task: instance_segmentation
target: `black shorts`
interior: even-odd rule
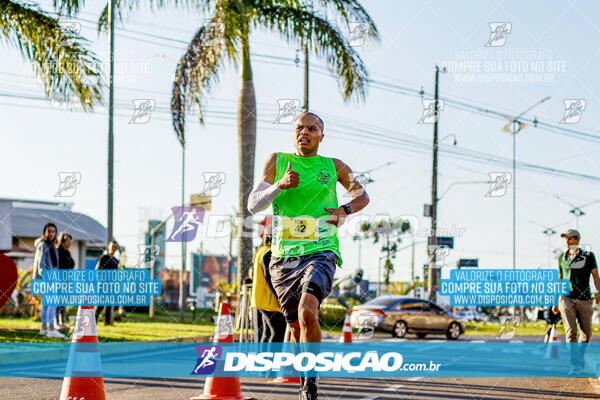
[[[330,294],[337,263],[337,256],[333,251],[325,250],[297,257],[272,257],[269,266],[271,277],[271,281],[283,313],[290,324],[298,319],[298,308],[301,295],[305,292],[313,294],[318,300],[319,304]]]

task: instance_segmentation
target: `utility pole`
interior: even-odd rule
[[[517,133],[521,128],[520,123],[516,120],[512,122],[513,144],[513,151],[512,170],[513,174],[512,179],[513,186],[512,187],[512,204],[512,222],[513,226],[512,239],[512,245],[513,251],[512,256],[513,270],[517,269],[516,268],[516,137]]]
[[[436,265],[437,241],[437,179],[438,157],[438,119],[439,83],[439,75],[440,69],[436,64],[435,69],[434,113],[433,140],[433,154],[432,177],[431,208],[431,229],[432,235],[428,246],[429,260],[429,275],[428,284],[429,298],[432,302],[436,300],[436,287],[438,280],[439,270]]]
[[[107,209],[107,223],[106,242],[107,248],[110,241],[113,240],[113,201],[114,161],[114,136],[113,126],[114,104],[114,16],[115,0],[110,0],[108,12],[109,34],[109,88],[108,111],[108,156]]]
[[[308,113],[309,107],[309,60],[308,45],[306,42],[304,45],[304,58],[305,62],[304,67],[304,100],[303,111]]]
[[[230,226],[229,244],[228,255],[228,283],[231,284],[232,282],[232,246],[234,231],[234,221],[235,215],[231,215],[229,220]]]
[[[415,242],[413,237],[411,245],[411,283],[413,283],[414,285],[415,277],[414,271],[415,263],[414,265],[415,257]]]

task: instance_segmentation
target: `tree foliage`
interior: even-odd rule
[[[32,3],[6,0],[0,0],[0,36],[7,43],[19,50],[23,57],[29,61],[38,79],[42,83],[47,99],[73,106],[77,105],[86,110],[90,110],[100,101],[103,82],[101,64],[92,51],[87,49],[89,42],[75,30],[68,26],[62,26],[59,20],[51,16]],[[55,0],[54,5],[57,11],[69,14],[79,12],[79,2],[72,0],[59,1]]]

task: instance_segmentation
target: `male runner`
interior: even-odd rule
[[[296,120],[293,134],[295,153],[272,153],[263,166],[260,182],[253,188],[248,200],[248,208],[251,213],[262,211],[272,202],[273,214],[273,228],[272,253],[270,268],[272,283],[283,313],[292,330],[297,342],[321,342],[321,332],[318,319],[319,306],[331,290],[336,267],[342,263],[336,229],[343,224],[347,215],[362,210],[369,202],[369,197],[348,166],[340,160],[317,155],[319,145],[323,139],[324,122],[316,114],[307,112],[300,115]],[[316,378],[302,378],[299,400],[317,400]],[[338,207],[336,184],[338,180],[353,198],[349,203]]]

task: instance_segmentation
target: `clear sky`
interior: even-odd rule
[[[365,102],[343,103],[335,80],[324,71],[324,61],[311,57],[310,108],[325,119],[325,136],[319,153],[341,159],[358,172],[394,162],[370,174],[374,182],[366,187],[372,201],[362,213],[365,218],[381,214],[408,217],[426,231],[430,219],[422,217],[424,204],[431,201],[431,124],[418,124],[424,110],[420,98],[409,92],[390,89],[390,85],[426,90],[425,100],[433,90],[435,64],[448,67],[448,73],[440,74],[440,96],[449,99],[440,117],[440,137],[455,133],[458,143],[453,147],[448,137],[441,146],[439,162],[440,197],[450,187],[439,203],[439,229],[459,233],[446,264],[452,267],[459,258],[479,258],[481,267],[512,267],[512,208],[511,187],[504,197],[485,197],[489,184],[452,184],[456,182],[489,180],[489,172],[510,172],[510,162],[498,165],[456,156],[465,153],[512,159],[512,135],[501,130],[506,121],[450,105],[452,99],[515,115],[547,96],[552,97],[526,115],[557,126],[565,111],[564,99],[584,99],[587,106],[578,123],[560,126],[594,134],[600,125],[600,85],[597,75],[600,29],[593,17],[599,10],[598,4],[560,1],[428,2],[364,1],[365,5],[380,30],[382,44],[358,48],[376,84],[371,87]],[[180,147],[170,123],[169,107],[171,84],[176,61],[206,16],[191,10],[167,9],[156,12],[140,9],[117,28],[116,45],[115,194],[115,237],[128,248],[130,262],[135,260],[144,216],[166,216],[180,200]],[[40,99],[44,93],[16,49],[3,42],[0,46],[0,100],[3,140],[1,161],[3,197],[55,200],[59,172],[80,171],[82,181],[73,197],[62,199],[74,202],[74,209],[106,222],[107,111],[101,106],[93,114],[69,111]],[[207,123],[201,127],[192,111],[188,114],[186,193],[199,193],[204,186],[203,172],[224,172],[227,180],[208,215],[227,215],[237,206],[238,180],[236,109],[240,72],[232,65],[224,70],[206,105]],[[567,206],[553,196],[557,195],[578,206],[600,198],[600,181],[521,169],[517,173],[517,267],[545,267],[548,263],[548,241],[534,221],[547,226],[568,223],[555,229],[560,232],[576,223]],[[298,44],[284,42],[276,33],[253,31],[251,49],[258,111],[256,177],[268,153],[293,150],[291,139],[292,126],[272,124],[277,115],[277,99],[302,99],[304,70],[293,63]],[[599,177],[598,157],[599,141],[529,126],[518,135],[517,155],[518,161]],[[89,1],[80,16],[81,31],[101,59],[107,60],[107,36],[97,36],[94,23],[105,3]],[[600,204],[590,205],[581,221],[582,241],[595,249],[600,241]],[[156,100],[156,108],[147,124],[131,124],[134,98]],[[362,264],[369,279],[376,278],[380,245],[363,242]],[[490,38],[489,22],[508,22],[512,28],[503,47],[484,47]],[[341,239],[345,275],[358,266],[358,245],[348,237]],[[208,252],[226,254],[228,238],[207,238],[203,232],[187,248],[198,249],[201,241]],[[405,249],[396,257],[394,280],[407,280],[410,276],[410,250]],[[421,230],[416,247],[417,276],[426,260],[426,233]],[[179,266],[179,246],[167,246],[167,265]],[[552,239],[551,249],[563,246],[557,234]],[[43,1],[42,8],[51,10],[51,1]]]

